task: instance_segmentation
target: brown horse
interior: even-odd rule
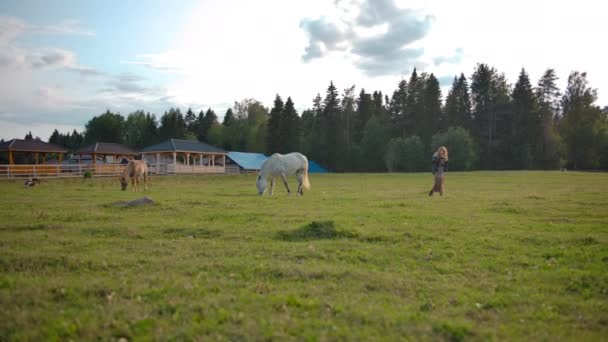
[[[147,190],[147,175],[148,171],[146,163],[144,160],[130,160],[123,173],[120,180],[122,189],[124,192],[127,188],[129,179],[131,180],[132,188],[133,192],[137,190],[139,183],[139,177],[142,176],[144,183],[144,189]]]

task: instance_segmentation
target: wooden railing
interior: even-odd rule
[[[189,174],[196,173],[209,173],[214,174],[225,173],[226,171],[225,166],[215,166],[193,165],[186,165],[178,164],[176,165],[170,164],[171,168],[170,169],[172,172],[169,173],[185,173]]]
[[[28,164],[24,165],[0,165],[0,178],[28,178],[32,177],[43,178],[76,177],[82,177],[87,171],[96,176],[112,176],[121,174],[123,172],[125,165],[115,164],[95,164],[97,165],[87,164],[57,165],[35,165]]]
[[[126,166],[125,164],[90,164],[34,165],[28,164],[26,165],[0,165],[0,179],[13,178],[29,178],[33,177],[42,178],[55,178],[82,177],[87,171],[96,176],[116,176],[121,174]],[[227,172],[225,166],[219,166],[159,164],[152,164],[148,166],[148,174],[162,175],[179,173],[180,174],[222,174]]]

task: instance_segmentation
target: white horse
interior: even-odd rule
[[[287,175],[296,174],[298,181],[298,187],[297,194],[303,195],[303,189],[310,190],[310,184],[308,180],[308,162],[307,157],[299,153],[295,152],[284,155],[276,153],[274,154],[263,163],[257,178],[256,184],[259,195],[263,195],[267,187],[268,181],[270,179],[269,195],[273,195],[274,181],[274,177],[281,177],[289,195],[291,192],[287,180]]]

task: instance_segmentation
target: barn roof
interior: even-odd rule
[[[203,142],[187,140],[173,139],[169,139],[161,143],[143,148],[141,152],[145,153],[160,152],[184,152],[205,153],[209,153],[226,154],[227,152],[222,149],[216,147]]]
[[[0,143],[0,152],[8,151],[25,152],[34,152],[57,153],[66,153],[68,150],[65,148],[38,140],[29,139],[25,140],[19,139],[13,139],[8,141]]]
[[[268,157],[260,153],[235,152],[229,152],[227,156],[243,169],[248,170],[258,170],[261,168],[262,164]]]
[[[75,154],[85,154],[116,155],[137,155],[137,152],[127,147],[120,144],[114,143],[97,142],[97,143],[87,146],[81,148],[76,151]]]

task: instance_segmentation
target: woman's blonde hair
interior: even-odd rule
[[[439,156],[447,159],[448,157],[448,151],[446,147],[442,146],[440,147],[439,147],[437,151],[437,155],[439,155]]]

